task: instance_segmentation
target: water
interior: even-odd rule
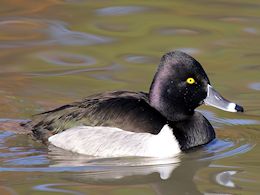
[[[192,55],[202,63],[211,80],[212,85],[226,97],[244,106],[246,110],[245,114],[225,112],[204,106],[199,108],[215,127],[218,138],[210,144],[190,152],[181,154],[175,159],[123,158],[104,159],[75,154],[51,146],[47,147],[25,136],[5,131],[0,131],[0,194],[134,194],[138,195],[153,194],[207,194],[259,194],[260,174],[259,162],[260,142],[260,105],[259,80],[260,54],[259,50],[260,40],[260,3],[256,1],[186,1],[129,1],[124,2],[110,1],[90,1],[74,0],[58,1],[54,0],[36,1],[1,1],[0,16],[0,119],[11,118],[16,120],[28,119],[34,114],[73,101],[81,99],[91,94],[108,90],[128,89],[138,91],[147,91],[161,55],[169,50],[180,49]]]

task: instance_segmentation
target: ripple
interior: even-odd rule
[[[209,120],[214,122],[215,123],[219,124],[232,125],[259,125],[260,123],[260,121],[259,120],[247,119],[238,119],[222,118],[218,117],[212,112],[204,110],[198,110],[198,111],[203,113],[203,115],[205,115]]]
[[[158,30],[156,30],[160,33],[158,34],[165,35],[190,35],[188,36],[195,35],[208,33],[207,31],[200,29],[196,29],[182,28],[166,27],[167,28],[162,28]]]
[[[0,22],[0,29],[1,33],[0,38],[0,48],[8,48],[29,46],[42,45],[88,45],[108,43],[112,42],[113,40],[112,38],[81,32],[69,30],[67,24],[63,22],[59,21],[49,20],[41,20],[26,18],[18,18],[16,19],[8,19]]]
[[[243,17],[238,17],[233,16],[229,17],[226,17],[220,18],[220,20],[228,22],[246,22],[250,21],[249,18]]]
[[[215,177],[216,181],[218,184],[226,187],[235,188],[236,186],[234,182],[232,180],[232,176],[236,174],[238,172],[236,171],[225,171],[218,173]]]
[[[260,65],[258,64],[253,64],[255,65],[250,64],[248,65],[244,65],[244,68],[242,69],[248,70],[252,70],[259,71],[260,69]],[[260,54],[258,53],[253,53],[245,55],[247,57],[256,57],[257,55],[257,58]]]
[[[25,123],[31,120],[20,119],[16,119],[4,118],[0,118],[0,122],[7,122],[11,121],[12,122]],[[8,133],[7,131],[6,133]]]
[[[260,19],[260,17],[254,16],[229,16],[225,17],[219,17],[219,20],[226,22],[237,23],[250,23],[254,22],[255,23],[259,23]]]
[[[253,83],[249,84],[249,88],[251,88],[251,89],[259,91],[260,89],[260,82],[255,82],[257,83]]]
[[[82,193],[77,191],[72,190],[62,189],[61,188],[65,186],[73,186],[78,184],[58,183],[52,183],[50,184],[41,184],[33,187],[34,190],[46,192],[57,193],[57,192],[59,193],[68,194],[79,195],[83,195],[86,193]],[[56,188],[57,187],[59,188]]]
[[[5,143],[5,139],[15,134],[13,132],[5,131],[0,131],[0,144],[3,145],[1,144]]]
[[[89,68],[80,69],[62,70],[53,71],[36,72],[28,74],[31,76],[49,77],[62,76],[68,75],[81,74],[85,72],[89,72],[104,71],[114,71],[118,70],[118,65],[116,64],[113,65],[105,67]]]
[[[215,140],[205,146],[206,150],[211,153],[216,153],[221,152],[225,150],[230,148],[235,147],[235,143],[231,141],[224,140],[218,139]]]
[[[259,34],[258,33],[257,29],[250,27],[246,27],[248,28],[244,28],[243,31],[250,34],[255,35]]]
[[[1,148],[0,158],[7,158],[20,156],[27,155],[31,155],[35,154],[35,151],[29,151],[31,150],[27,151],[15,152],[10,152],[2,151],[3,149],[7,149],[8,151],[8,148]]]
[[[251,150],[254,146],[255,145],[249,144],[245,144],[237,145],[238,143],[235,144],[230,141],[224,141],[230,143],[223,145],[222,146],[223,140],[216,139],[216,140],[212,142],[205,147],[208,152],[210,152],[207,157],[202,158],[199,160],[216,160],[226,158],[233,156],[237,156],[236,155],[245,153]],[[213,146],[216,145],[218,146]]]
[[[31,33],[36,31],[40,28],[43,28],[42,24],[31,20],[7,20],[5,21],[0,21],[0,27],[1,33],[0,40],[14,41],[25,40],[23,39],[30,40],[36,40],[41,39],[44,37],[43,34],[39,34]]]
[[[4,161],[4,163],[8,165],[8,166],[12,165],[10,166],[29,166],[40,165],[44,165],[49,163],[49,161],[46,157],[45,155],[34,155],[32,156],[27,156],[25,157],[12,159]],[[17,154],[16,155],[17,157]]]
[[[177,48],[174,50],[178,50],[186,53],[190,55],[194,55],[200,53],[201,51],[197,48]]]
[[[128,56],[123,56],[124,60],[131,63],[143,64],[146,63],[154,63],[156,60],[156,58],[151,56],[137,55],[126,55]]]
[[[66,66],[87,66],[92,65],[96,63],[96,60],[93,58],[88,56],[75,54],[70,53],[53,51],[48,51],[50,52],[43,52],[38,54],[39,57],[43,60],[49,63],[57,65]]]
[[[113,6],[111,7],[107,7],[99,9],[96,10],[97,15],[105,16],[109,16],[124,15],[130,14],[143,12],[148,10],[148,8],[140,6]]]

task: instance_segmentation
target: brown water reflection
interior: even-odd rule
[[[196,57],[204,66],[215,88],[227,97],[244,106],[246,110],[245,114],[229,113],[203,106],[199,109],[211,122],[215,127],[218,139],[204,147],[179,156],[175,159],[162,160],[138,158],[121,158],[103,159],[75,154],[52,147],[48,148],[22,135],[16,135],[10,132],[0,132],[0,194],[154,194],[259,194],[260,169],[259,144],[260,119],[259,68],[260,57],[259,53],[260,37],[260,3],[255,0],[245,2],[229,1],[153,1],[128,1],[122,2],[112,1],[52,0],[36,1],[29,0],[25,1],[2,1],[0,11],[0,113],[1,123],[5,118],[22,119],[29,119],[31,115],[50,108],[83,98],[88,95],[102,91],[123,89],[147,91],[161,55],[167,51],[174,49],[180,49]]]
[[[0,22],[1,38],[0,47],[2,48],[25,47],[47,45],[88,45],[104,43],[112,41],[112,39],[92,34],[79,32],[70,30],[66,27],[67,25],[63,22],[57,21],[43,20],[39,20],[28,18],[18,18],[14,19],[6,19]]]

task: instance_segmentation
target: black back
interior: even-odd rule
[[[35,137],[42,140],[47,141],[48,137],[52,135],[63,131],[71,127],[82,125],[93,126],[106,126],[115,127],[134,132],[146,132],[154,134],[158,134],[163,126],[166,122],[166,118],[161,115],[158,111],[149,105],[148,94],[141,92],[135,92],[117,91],[115,92],[107,92],[88,97],[88,98],[80,102],[75,102],[41,114],[35,115],[33,120],[25,125],[31,129]]]

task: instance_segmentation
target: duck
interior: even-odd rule
[[[131,156],[154,157],[172,157],[195,148],[209,143],[216,138],[214,129],[208,120],[204,117],[202,113],[195,110],[198,107],[203,104],[215,107],[222,110],[232,112],[244,112],[243,107],[224,98],[214,89],[210,83],[209,79],[201,64],[191,56],[181,51],[170,51],[162,56],[158,67],[150,86],[149,92],[115,91],[99,93],[88,97],[80,101],[74,102],[36,115],[28,122],[20,124],[23,128],[29,130],[34,138],[41,141],[46,144],[50,144],[63,149],[82,154],[103,157],[116,157]]]

